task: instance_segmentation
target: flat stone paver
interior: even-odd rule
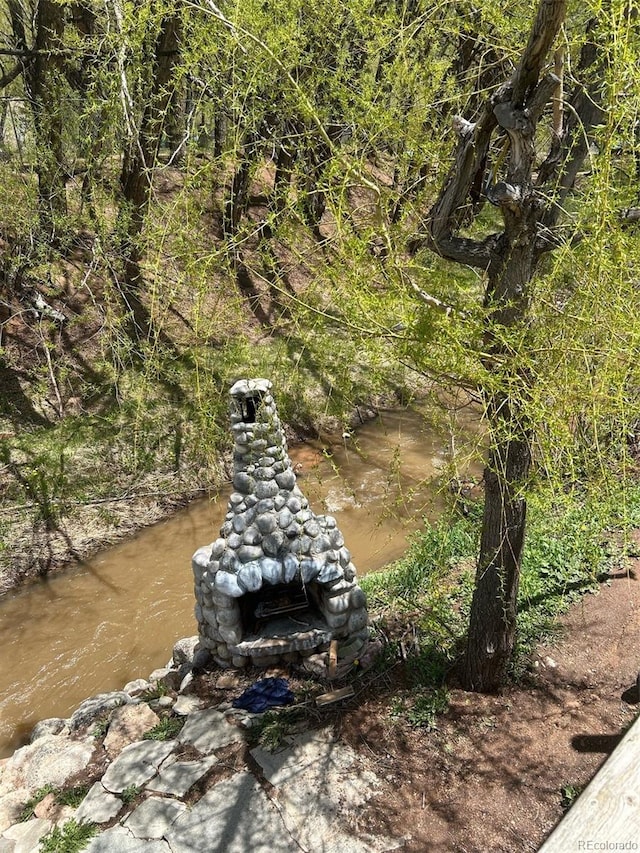
[[[161,764],[171,753],[175,746],[175,742],[139,741],[126,747],[108,768],[102,779],[103,786],[112,793],[120,793],[126,788],[132,786],[141,787],[156,774]]]
[[[319,772],[339,771],[346,772],[355,759],[355,753],[346,744],[334,742],[332,733],[326,729],[318,731],[307,731],[293,738],[290,745],[273,753],[258,747],[251,750],[251,754],[261,767],[266,779],[275,786],[282,786],[290,782],[297,784],[302,781],[307,771],[311,771],[315,784],[318,780]]]
[[[31,853],[38,850],[40,839],[52,828],[52,822],[46,819],[35,818],[26,822],[15,825],[6,830],[3,834],[0,843],[3,841],[7,842],[7,849],[12,851],[12,853]]]
[[[206,709],[201,711],[197,711],[190,714],[185,725],[178,736],[178,742],[185,744],[189,744],[205,755],[221,747],[233,742],[243,741],[244,737],[243,731],[237,726],[227,720],[224,714],[215,709]]]
[[[122,800],[110,792],[106,790],[100,781],[96,781],[80,804],[76,813],[76,821],[81,822],[106,823],[116,816],[123,806]]]
[[[252,774],[248,772],[240,772],[217,784],[205,794],[192,810],[179,817],[165,837],[169,843],[172,853],[300,853],[300,847],[288,833],[275,806],[271,803]]]
[[[88,845],[83,848],[83,853],[173,853],[166,841],[141,839],[134,837],[132,833],[119,824],[112,828],[91,839]],[[201,853],[205,853],[206,848],[202,848]]]
[[[151,797],[140,804],[134,811],[129,814],[123,824],[135,837],[145,839],[161,839],[179,816],[187,810],[187,806],[183,803],[169,798]]]
[[[357,819],[360,808],[374,793],[377,780],[375,774],[362,768],[354,751],[344,743],[335,743],[329,730],[305,732],[296,736],[290,746],[273,754],[259,748],[252,750],[251,754],[261,767],[267,780],[278,789],[282,818],[291,836],[309,853],[369,853],[392,850],[401,843],[384,837],[378,838],[364,837],[357,829]]]
[[[154,792],[171,794],[176,797],[181,797],[219,761],[216,756],[208,756],[200,760],[181,762],[171,756],[163,763],[158,775],[147,784],[146,789]]]

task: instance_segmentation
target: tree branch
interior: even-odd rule
[[[24,72],[31,59],[19,61],[12,69],[0,78],[0,90],[5,88]]]
[[[567,0],[542,0],[538,8],[536,19],[531,30],[528,42],[513,79],[513,91],[511,99],[513,106],[522,108],[536,86],[544,63],[555,38],[565,17],[567,5]]]

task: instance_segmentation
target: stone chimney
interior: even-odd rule
[[[334,517],[314,514],[297,483],[268,379],[237,381],[231,389],[231,428],[235,439],[233,488],[226,518],[216,542],[197,551],[192,562],[195,579],[196,610],[201,646],[210,650],[220,663],[240,667],[249,663],[267,666],[282,660],[289,661],[327,650],[332,639],[339,640],[339,649],[348,647],[350,656],[358,656],[368,639],[366,597],[356,581],[356,571]]]

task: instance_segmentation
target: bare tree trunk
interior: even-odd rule
[[[142,311],[138,296],[142,277],[140,266],[142,255],[140,240],[151,192],[153,172],[161,141],[166,110],[171,97],[171,84],[174,70],[179,58],[180,26],[178,15],[174,13],[163,19],[155,44],[151,85],[138,129],[125,152],[120,179],[125,226],[124,265],[125,297],[134,316]]]
[[[64,118],[62,109],[64,84],[63,57],[64,7],[52,0],[39,0],[36,11],[34,57],[25,74],[25,82],[32,109],[37,155],[38,192],[40,224],[46,239],[55,240],[67,212],[66,187],[66,172],[64,166],[63,135]],[[26,50],[23,10],[18,0],[10,0],[10,11],[14,36]]]

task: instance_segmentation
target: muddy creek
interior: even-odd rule
[[[0,757],[9,754],[25,741],[36,722],[49,717],[65,717],[84,699],[98,693],[119,689],[128,681],[145,676],[167,662],[176,639],[196,633],[191,558],[196,549],[213,541],[224,518],[229,490],[224,488],[215,500],[201,499],[166,521],[142,531],[132,539],[97,555],[85,564],[0,600]],[[290,447],[290,455],[299,470],[298,483],[315,511],[335,515],[360,576],[398,558],[406,548],[407,536],[421,525],[422,516],[433,517],[442,506],[438,495],[439,477],[448,455],[448,440],[432,431],[417,411],[385,411],[378,419],[360,428],[353,437],[338,437],[333,445]]]

